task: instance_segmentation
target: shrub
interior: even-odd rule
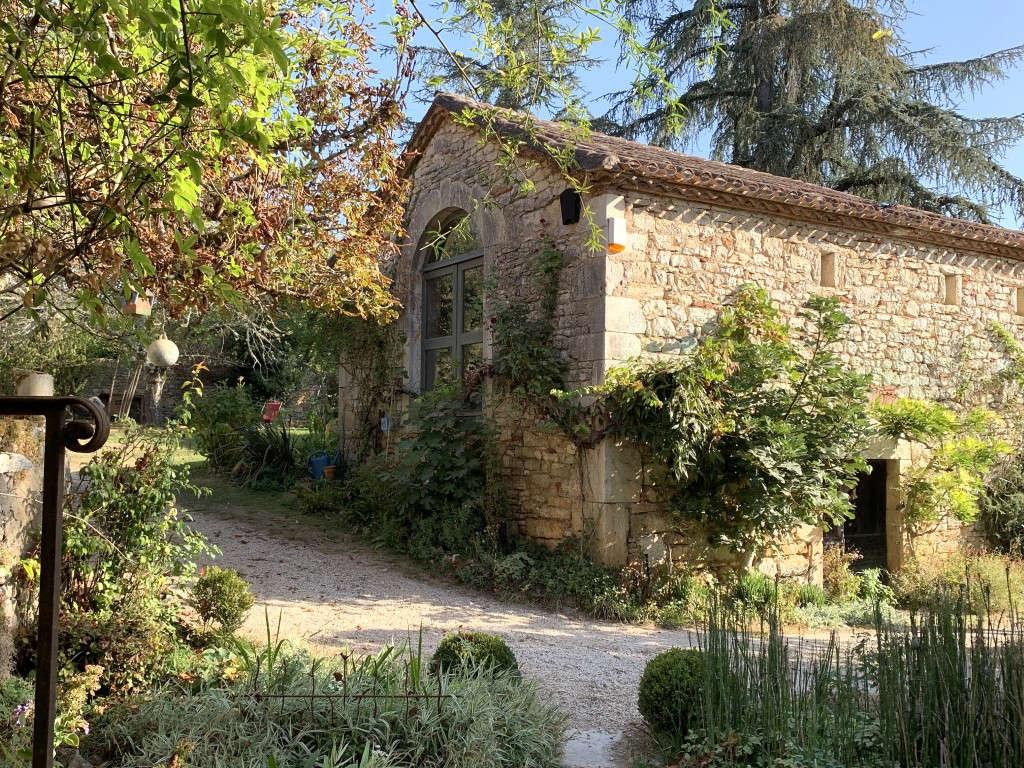
[[[1003,612],[1024,605],[1024,563],[1012,557],[995,553],[964,552],[941,561],[913,561],[893,575],[894,601],[902,607],[910,609],[933,609],[951,601],[961,601],[966,609],[973,613]]]
[[[120,694],[145,689],[158,680],[164,669],[164,662],[176,645],[176,638],[173,630],[169,624],[129,603],[122,609],[85,612],[72,612],[62,615],[60,628],[59,661],[64,671],[83,673],[91,667],[100,670],[97,685],[102,694]]]
[[[0,680],[0,764],[18,765],[14,760],[14,755],[5,753],[5,745],[13,751],[30,747],[30,736],[31,730],[28,726],[30,722],[34,699],[34,686],[24,678],[13,676]]]
[[[859,595],[869,602],[890,605],[895,603],[895,593],[893,588],[884,581],[884,575],[881,569],[874,568],[865,570],[860,574]]]
[[[828,600],[828,595],[823,588],[811,583],[799,585],[795,593],[795,602],[799,607],[804,608],[811,606],[818,607],[824,606]]]
[[[851,551],[846,551],[840,546],[829,546],[824,549],[822,563],[824,588],[829,597],[836,601],[847,601],[856,597],[860,588],[860,579],[852,570],[850,566],[861,557],[859,553]]]
[[[487,525],[485,512],[486,480],[485,462],[487,430],[479,414],[468,411],[456,388],[442,386],[420,396],[410,407],[407,436],[399,443],[394,461],[380,456],[350,471],[346,509],[349,520],[378,543],[424,561],[434,561],[440,553],[471,554],[485,536]]]
[[[979,520],[990,544],[1002,552],[1024,555],[1024,454],[1018,454],[1000,465],[989,480],[979,500]]]
[[[200,398],[192,401],[193,410],[190,423],[198,450],[205,456],[213,467],[222,470],[230,470],[242,457],[244,449],[240,431],[244,426],[256,423],[259,416],[259,409],[240,379],[234,387],[212,387],[205,390]]]
[[[254,599],[245,580],[235,570],[209,566],[202,571],[192,588],[191,602],[206,623],[217,622],[223,632],[230,634],[235,632],[242,624],[248,610],[252,607]]]
[[[463,668],[445,677],[419,675],[423,662],[416,653],[388,648],[362,660],[313,659],[301,652],[275,644],[260,650],[241,644],[235,661],[243,667],[237,680],[215,679],[197,685],[172,681],[149,695],[136,697],[112,708],[96,724],[82,751],[91,762],[133,768],[162,765],[215,766],[374,766],[378,768],[558,768],[564,736],[564,716],[530,683],[515,675]],[[419,697],[412,704],[407,695],[411,693]]]
[[[196,556],[214,551],[200,534],[189,528],[187,517],[175,506],[176,499],[187,493],[203,492],[190,482],[188,467],[176,462],[175,453],[180,447],[180,432],[172,425],[158,431],[130,425],[119,443],[95,456],[80,472],[85,482],[85,492],[68,498],[68,512],[64,530],[63,602],[66,609],[85,611],[123,608],[126,602],[150,602],[155,610],[165,589],[167,577],[191,574]]]
[[[683,738],[690,728],[698,722],[700,715],[702,689],[704,684],[704,657],[700,650],[673,648],[654,657],[646,666],[639,684],[638,707],[641,714],[656,735]]]
[[[758,609],[765,609],[775,600],[777,591],[773,582],[768,576],[761,572],[750,570],[740,575],[732,589],[732,596],[749,608]]]
[[[444,675],[466,667],[481,667],[492,671],[519,674],[518,662],[513,652],[501,637],[481,632],[459,632],[445,636],[434,653],[431,662],[431,669]]]

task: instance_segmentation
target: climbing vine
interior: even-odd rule
[[[731,305],[723,309],[714,328],[698,340],[690,353],[669,359],[634,362],[608,372],[605,384],[557,395],[561,400],[589,401],[589,424],[602,424],[599,434],[631,439],[654,464],[656,477],[675,519],[700,523],[715,542],[745,555],[747,564],[800,524],[831,526],[850,516],[848,489],[866,465],[860,454],[870,430],[867,406],[868,377],[851,372],[835,354],[849,321],[834,298],[813,297],[804,304],[797,323],[787,325],[762,289],[743,285]]]

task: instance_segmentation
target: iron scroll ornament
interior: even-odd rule
[[[98,451],[109,438],[109,417],[99,401],[67,396],[18,396],[0,398],[0,416],[45,416],[44,473],[43,482],[42,533],[40,543],[40,583],[32,768],[52,768],[57,668],[57,650],[61,585],[62,529],[65,486],[65,451],[88,453]],[[68,418],[68,411],[84,411],[88,419]]]

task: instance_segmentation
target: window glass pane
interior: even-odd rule
[[[451,378],[453,373],[452,352],[451,348],[441,348],[443,349],[426,350],[424,356],[424,387],[429,389],[439,382]]]
[[[428,229],[424,236],[421,248],[427,252],[423,263],[428,264],[465,254],[480,248],[479,241],[471,228],[471,224],[467,216],[463,215],[441,222],[438,226]]]
[[[483,266],[478,266],[470,269],[465,269],[462,274],[463,283],[462,304],[462,332],[481,330],[483,321]]]
[[[425,305],[424,310],[424,334],[427,339],[452,335],[453,331],[452,315],[453,311],[453,275],[447,274],[425,280],[424,288]]]
[[[453,257],[465,254],[480,248],[476,235],[472,230],[469,218],[464,217],[453,226],[446,237],[444,248],[447,258]]]

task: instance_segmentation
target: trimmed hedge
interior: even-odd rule
[[[653,658],[647,665],[639,683],[638,709],[656,736],[671,736],[682,739],[696,722],[700,712],[700,701],[704,679],[704,655],[700,650],[673,648]]]
[[[443,674],[470,666],[477,667],[486,667],[494,671],[509,671],[518,676],[519,668],[517,660],[513,652],[501,637],[481,632],[459,632],[445,636],[432,657],[431,668],[434,672]]]

